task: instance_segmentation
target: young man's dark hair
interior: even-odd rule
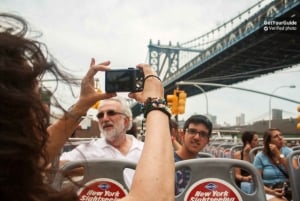
[[[188,128],[191,123],[197,124],[201,124],[201,123],[203,124],[208,128],[209,132],[209,137],[211,136],[212,130],[212,124],[211,122],[206,116],[202,115],[193,115],[187,119],[184,124],[184,128],[183,126],[184,131]]]

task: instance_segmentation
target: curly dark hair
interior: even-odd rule
[[[18,16],[5,13],[0,13],[0,116],[0,187],[1,200],[11,201],[24,200],[29,201],[76,200],[76,197],[72,191],[67,192],[57,192],[51,189],[45,181],[44,174],[46,166],[49,162],[47,157],[46,146],[49,136],[47,130],[49,123],[49,112],[42,101],[39,91],[39,79],[43,76],[46,71],[51,72],[56,78],[65,76],[58,69],[54,62],[47,61],[47,53],[45,45],[37,41],[25,37],[28,32],[28,26],[25,20]]]

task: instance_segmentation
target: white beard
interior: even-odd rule
[[[125,129],[125,126],[122,121],[119,121],[119,122],[115,124],[111,130],[107,131],[108,130],[102,130],[104,129],[100,126],[101,135],[103,135],[106,139],[108,141],[114,141],[122,135]]]

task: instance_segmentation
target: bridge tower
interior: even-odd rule
[[[177,43],[177,46],[172,46],[172,42],[169,42],[169,45],[161,45],[159,40],[157,44],[158,45],[153,44],[151,39],[150,42],[148,46],[149,56],[149,63],[150,65],[157,73],[162,80],[170,76],[170,73],[173,73],[177,71],[179,67],[179,43]]]
[[[191,52],[201,53],[201,50],[189,48],[182,47],[177,41],[177,45],[172,45],[171,40],[168,45],[161,45],[159,40],[157,44],[153,44],[151,39],[148,46],[149,63],[151,67],[155,70],[161,79],[164,80],[170,76],[172,74],[178,71],[180,66],[180,51]]]

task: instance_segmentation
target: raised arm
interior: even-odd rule
[[[174,166],[173,147],[172,149],[171,137],[169,127],[169,116],[163,111],[156,109],[151,111],[147,114],[146,123],[146,138],[141,157],[138,164],[133,182],[129,195],[122,199],[124,201],[170,201],[174,200],[174,173],[175,171]],[[141,102],[145,102],[148,97],[153,98],[164,98],[164,92],[161,81],[157,77],[151,76],[145,80],[143,93],[137,94],[130,94],[130,96]],[[144,70],[145,77],[155,74],[148,65],[137,65]],[[160,104],[163,109],[165,105]]]
[[[239,151],[234,154],[234,159],[243,160],[245,161],[250,162],[249,156],[249,152],[251,148],[249,144],[248,144],[240,151]],[[245,181],[249,181],[253,178],[249,175],[250,176],[243,176],[240,168],[235,168],[235,176],[236,180],[237,180],[241,182]],[[243,159],[241,159],[241,155],[243,151]]]
[[[99,71],[105,71],[110,63],[109,61],[104,62],[96,65],[94,58],[91,61],[90,67],[87,73],[83,79],[81,85],[81,90],[79,99],[69,110],[64,116],[53,124],[48,128],[49,137],[49,141],[47,145],[47,153],[50,161],[59,154],[61,150],[65,143],[71,135],[75,130],[80,122],[81,117],[86,115],[86,113],[93,104],[99,100],[108,98],[112,97],[116,95],[115,93],[104,93],[100,94],[95,91],[94,86],[94,75]]]

